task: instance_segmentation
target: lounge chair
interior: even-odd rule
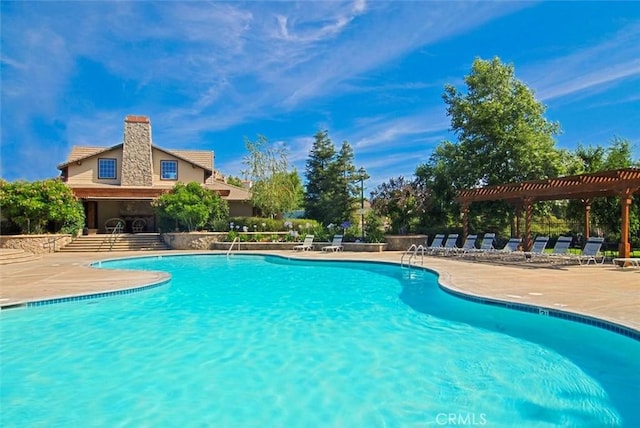
[[[484,254],[488,252],[495,251],[493,244],[495,239],[495,233],[485,233],[481,242],[480,248],[472,248],[464,252],[463,255],[472,255],[474,256]]]
[[[567,254],[572,241],[572,237],[563,236],[559,236],[557,240],[551,253],[545,253],[541,255],[547,260],[563,260]]]
[[[522,256],[528,261],[532,261],[535,257],[539,257],[544,255],[547,244],[549,240],[549,236],[540,236],[536,237],[530,250],[528,251],[515,251],[513,254],[514,257],[518,257]]]
[[[476,248],[475,246],[477,239],[477,235],[473,234],[474,235],[468,235],[465,240],[462,247],[454,247],[448,250],[446,254],[463,254]]]
[[[434,253],[437,254],[445,254],[450,251],[451,251],[456,248],[456,244],[458,239],[459,234],[449,234],[443,246],[439,248],[434,249]]]
[[[629,267],[633,267],[640,268],[640,258],[613,258],[612,263],[618,267],[622,268]]]
[[[308,251],[313,250],[313,245],[314,235],[306,235],[306,236],[302,244],[294,246],[292,250],[299,251]]]
[[[437,251],[443,248],[443,243],[445,239],[445,235],[443,234],[436,234],[430,246],[426,247],[425,249],[429,254],[433,254]]]
[[[604,242],[604,238],[598,237],[589,237],[583,249],[581,254],[575,255],[569,255],[569,260],[577,260],[580,265],[588,265],[592,260],[594,264],[603,264],[605,260],[605,256],[600,253],[601,246]]]
[[[510,240],[505,244],[503,248],[499,249],[491,249],[480,253],[480,254],[490,256],[496,256],[502,258],[510,256],[517,252],[522,242],[522,239],[518,237],[508,239]]]
[[[324,251],[330,251],[334,252],[343,251],[343,244],[342,246],[343,235],[334,235],[333,240],[331,245],[322,247],[321,250]]]

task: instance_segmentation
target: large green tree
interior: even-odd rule
[[[179,229],[185,229],[190,232],[203,227],[207,224],[226,222],[229,214],[229,210],[228,203],[215,192],[205,188],[200,184],[195,182],[191,182],[187,184],[181,183],[176,183],[172,190],[156,199],[152,204],[163,224],[171,224],[171,222]]]
[[[578,174],[632,167],[640,167],[640,161],[633,160],[631,143],[626,139],[615,137],[610,141],[609,146],[579,144],[573,153],[574,157],[569,167],[569,174]],[[619,239],[621,222],[620,215],[620,197],[605,197],[591,199],[591,221],[597,227],[601,227],[604,231],[614,234]],[[640,228],[640,201],[635,196],[630,211],[630,231],[632,236],[636,236]],[[567,217],[581,223],[584,217],[583,205],[581,201],[571,200],[567,207]]]
[[[43,233],[47,231],[69,233],[75,233],[83,226],[85,217],[82,205],[73,194],[70,188],[58,179],[49,179],[34,182],[18,181],[12,183],[0,180],[0,211],[4,217],[17,225],[22,233],[31,234]]]
[[[536,99],[532,90],[515,77],[514,66],[503,63],[496,57],[491,60],[476,59],[473,63],[470,74],[465,77],[466,91],[462,92],[449,83],[445,86],[443,97],[451,123],[451,129],[457,137],[457,142],[444,141],[435,150],[427,163],[418,167],[416,173],[419,180],[428,185],[433,186],[435,218],[441,221],[454,218],[457,207],[451,202],[456,190],[470,187],[500,184],[556,176],[563,172],[563,153],[555,147],[554,137],[559,131],[559,125],[544,118],[546,107]],[[499,223],[506,224],[512,209],[501,203],[474,204],[474,210],[492,213],[491,217]]]
[[[304,202],[305,216],[318,221],[323,224],[340,224],[351,219],[355,210],[358,190],[356,183],[360,178],[353,163],[354,155],[352,147],[347,141],[343,142],[339,152],[337,152],[333,143],[329,137],[327,131],[320,131],[315,135],[315,139],[306,163],[306,175],[307,181]]]
[[[262,214],[271,218],[296,209],[301,205],[303,192],[303,188],[298,174],[295,170],[290,171],[287,148],[282,145],[278,146],[270,144],[266,137],[259,135],[256,141],[245,140],[245,145],[249,153],[242,161],[246,167],[243,173],[252,183],[251,192],[253,205],[261,210]]]

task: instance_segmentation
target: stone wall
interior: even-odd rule
[[[151,125],[149,119],[143,116],[128,116],[125,120],[121,182],[121,186],[152,186],[153,182],[153,177]]]
[[[227,234],[226,232],[195,232],[193,233],[166,233],[162,234],[163,241],[174,250],[209,250],[213,248],[213,244],[217,242],[222,242],[226,240]]]
[[[57,251],[64,246],[72,241],[72,235],[64,234],[58,234],[54,235],[22,235],[0,236],[0,248],[20,249],[35,254],[42,254]]]
[[[385,240],[388,245],[386,250],[393,251],[405,251],[413,244],[426,246],[427,235],[385,235]]]

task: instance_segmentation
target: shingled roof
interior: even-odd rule
[[[213,172],[213,152],[204,150],[171,150],[152,145],[152,148],[162,151],[170,155],[200,167],[210,172]],[[70,164],[84,160],[115,149],[121,148],[123,145],[122,143],[117,145],[105,147],[74,146],[65,162],[58,165],[57,168],[61,170]]]

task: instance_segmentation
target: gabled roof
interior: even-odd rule
[[[204,150],[170,150],[159,147],[155,145],[151,147],[182,160],[198,166],[211,173],[213,172],[213,152]],[[109,147],[99,147],[77,146],[73,147],[66,162],[60,164],[56,167],[60,170],[73,163],[87,159],[115,149],[122,148],[123,144],[122,143]]]
[[[229,200],[244,201],[249,201],[251,198],[251,194],[249,189],[242,187],[235,186],[224,182],[210,178],[205,183],[205,187],[209,189],[218,191],[229,192],[225,199]]]

